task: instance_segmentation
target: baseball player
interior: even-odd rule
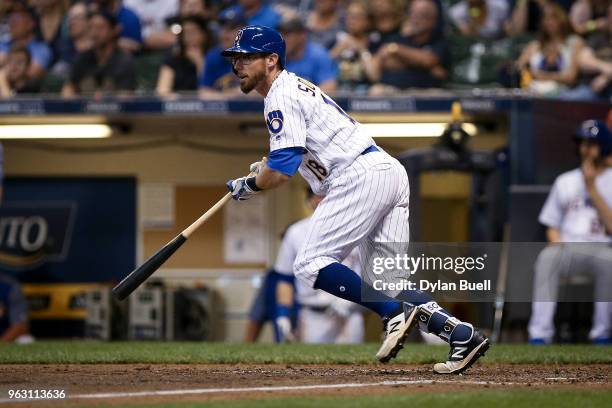
[[[7,275],[0,272],[0,343],[7,342],[18,341],[28,334],[28,321],[26,300],[22,294],[20,286],[18,282]]]
[[[247,26],[239,31],[232,46],[221,53],[231,59],[234,72],[239,79],[242,92],[248,93],[254,90],[264,97],[264,116],[270,135],[270,150],[267,163],[261,162],[255,175],[228,181],[227,185],[235,200],[245,200],[262,191],[279,187],[286,182],[298,171],[316,194],[325,196],[312,216],[294,265],[296,277],[311,286],[370,309],[380,315],[385,325],[385,337],[376,357],[382,362],[388,362],[401,349],[413,323],[418,321],[421,329],[435,334],[446,340],[451,348],[448,361],[434,365],[434,372],[442,374],[459,373],[470,367],[489,347],[488,339],[470,324],[462,322],[443,309],[424,291],[407,291],[401,295],[408,302],[401,302],[370,287],[350,268],[340,263],[358,245],[365,254],[367,249],[388,243],[407,243],[409,238],[408,210],[409,186],[406,171],[398,161],[376,146],[372,138],[363,131],[361,125],[343,111],[333,100],[314,85],[285,70],[285,43],[278,31],[262,26]]]
[[[295,287],[296,297],[301,309],[298,314],[299,338],[303,343],[363,343],[364,331],[364,323],[363,316],[357,305],[323,291],[314,289],[303,281],[297,280]],[[293,277],[293,266],[298,253],[303,244],[311,217],[307,217],[293,224],[287,229],[279,250],[274,268],[278,273]],[[278,312],[277,324],[281,330],[285,329],[284,336],[291,339],[292,335],[284,310],[289,311],[293,301],[293,287],[286,283],[280,281],[277,290],[277,303],[282,306],[277,308]],[[360,273],[360,255],[356,246],[342,263]],[[314,210],[323,198],[308,189],[307,196],[308,205]]]
[[[277,302],[277,294],[279,286],[283,285],[292,294],[294,290],[294,275],[280,274],[273,268],[266,272],[262,280],[261,285],[253,301],[249,311],[249,317],[245,334],[244,341],[250,343],[257,342],[267,321],[271,323],[275,342],[280,343],[286,341],[296,315],[297,307],[292,298],[280,306]]]
[[[590,273],[595,279],[595,300],[593,319],[589,337],[593,343],[610,343],[612,303],[600,301],[609,297],[612,290],[612,246],[599,244],[591,245],[581,245],[571,244],[580,242],[601,243],[612,243],[612,135],[604,122],[596,120],[588,120],[583,122],[576,135],[581,161],[581,167],[562,174],[556,179],[539,217],[539,221],[547,227],[547,240],[552,243],[571,243],[567,245],[549,245],[539,255],[535,265],[534,298],[531,317],[528,327],[530,344],[549,344],[554,336],[554,318],[560,278],[572,274]]]

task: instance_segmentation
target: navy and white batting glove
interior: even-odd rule
[[[231,192],[233,200],[238,200],[240,201],[247,200],[262,190],[255,185],[255,177],[243,177],[233,180],[229,180],[226,184],[227,188]]]

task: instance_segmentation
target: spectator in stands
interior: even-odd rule
[[[211,11],[207,8],[207,4],[206,0],[181,0],[179,3],[179,10],[173,15],[165,17],[165,27],[164,31],[156,33],[156,41],[160,42],[164,42],[172,45],[176,45],[177,39],[177,33],[180,33],[182,20],[184,18],[194,16],[206,20],[210,20],[207,24],[209,29],[215,32],[215,21],[211,21],[210,19],[213,15]]]
[[[342,8],[339,3],[339,0],[315,0],[313,10],[308,17],[307,22],[307,26],[310,32],[310,39],[327,49],[331,49],[334,45],[338,34],[342,29],[343,21]]]
[[[582,49],[578,56],[578,63],[580,70],[579,85],[572,89],[561,93],[560,98],[568,100],[594,100],[599,99],[608,100],[612,100],[612,59],[609,58],[605,60],[598,57],[596,52],[592,48],[587,46]]]
[[[31,63],[31,58],[28,49],[24,47],[13,47],[9,52],[6,63],[0,71],[0,97],[10,97],[16,94],[20,94],[37,93],[40,89],[40,83],[36,80],[30,79],[28,73]]]
[[[80,1],[73,4],[70,8],[68,12],[65,26],[62,31],[63,31],[59,49],[59,60],[52,69],[53,73],[61,77],[67,77],[70,66],[77,55],[91,49],[92,45],[91,37],[89,36],[88,25],[87,7],[84,2]]]
[[[9,17],[12,11],[14,4],[16,0],[5,0],[0,2],[0,43],[8,42],[10,40]]]
[[[174,35],[168,35],[166,23],[167,19],[178,14],[179,10],[179,0],[125,0],[125,6],[134,11],[140,19],[142,24],[142,36],[145,48],[152,50],[166,50],[175,44],[175,39]]]
[[[0,272],[0,343],[19,341],[23,338],[27,337],[32,338],[28,335],[29,329],[28,324],[27,305],[26,301],[21,291],[19,283],[4,273]]]
[[[575,32],[586,37],[592,33],[606,30],[609,26],[607,18],[607,11],[610,4],[610,0],[577,0],[572,5],[570,12],[570,21]]]
[[[612,97],[612,3],[608,8],[607,20],[608,22],[604,30],[598,30],[587,37],[587,46],[582,49],[578,56],[578,63],[580,71],[579,84],[576,88],[562,94],[563,99],[582,100],[588,100],[601,99],[610,100]]]
[[[39,21],[39,30],[42,40],[48,45],[52,52],[52,59],[50,65],[51,67],[59,58],[62,33],[62,26],[64,22],[66,11],[65,7],[66,3],[62,0],[31,0],[31,3],[34,7],[38,15]]]
[[[373,95],[387,94],[410,88],[431,88],[441,86],[441,81],[447,77],[448,55],[446,40],[435,35],[438,16],[438,8],[432,0],[413,0],[410,6],[408,17],[411,29],[408,35],[392,37],[376,51],[372,61],[373,80],[381,83],[372,86],[369,92]]]
[[[180,16],[198,16],[206,19],[210,19],[214,16],[212,12],[209,8],[206,0],[180,0],[180,10],[179,12]]]
[[[403,16],[405,12],[405,5],[403,0],[374,0],[370,2],[370,14],[372,15],[373,29],[370,40],[370,51],[374,54],[384,43],[397,41],[400,34],[400,30]]]
[[[230,10],[222,13],[219,18],[219,23],[221,26],[219,36],[219,45],[213,48],[206,54],[203,74],[200,76],[198,84],[200,97],[205,98],[216,98],[222,95],[241,95],[240,87],[229,60],[220,55],[223,50],[232,46],[235,38],[239,29],[245,26],[246,21],[243,15],[234,11]]]
[[[28,74],[31,79],[39,78],[43,76],[50,63],[52,58],[50,49],[45,43],[38,40],[36,36],[36,17],[33,10],[28,8],[21,7],[13,9],[9,18],[9,24],[11,39],[7,42],[0,44],[0,66],[4,65],[10,49],[14,47],[26,47],[30,54],[32,62]]]
[[[206,21],[199,17],[193,16],[183,18],[177,49],[173,50],[165,60],[160,68],[156,90],[159,95],[166,96],[178,91],[194,91],[198,89],[198,79],[202,74],[205,61],[205,55],[210,43],[210,34],[209,34]]]
[[[4,149],[2,143],[0,143],[0,205],[1,205],[4,195],[4,183],[3,185],[4,179]]]
[[[508,18],[509,8],[507,0],[462,0],[450,8],[449,13],[450,19],[454,26],[465,36],[478,38],[484,40],[491,40],[499,38],[503,35],[503,28],[504,24]]]
[[[571,27],[566,13],[559,5],[552,3],[545,6],[538,38],[527,45],[517,61],[517,68],[521,71],[527,71],[532,79],[527,87],[540,95],[557,95],[574,85],[578,74],[578,63],[577,58],[583,46],[583,42],[578,36],[571,34]]]
[[[71,68],[69,79],[64,85],[61,95],[69,97],[78,94],[93,93],[98,96],[103,92],[112,92],[134,90],[136,86],[134,63],[131,56],[120,49],[118,45],[119,27],[115,16],[106,12],[97,12],[90,15],[88,23],[93,48],[77,56]]]
[[[353,0],[347,6],[345,22],[345,32],[340,33],[335,45],[330,52],[330,54],[338,64],[338,89],[341,90],[357,92],[367,92],[370,85],[370,74],[371,60],[372,56],[369,50],[370,41],[369,34],[372,24],[371,17],[366,3],[361,0]]]
[[[319,44],[309,40],[307,30],[303,21],[299,17],[295,17],[281,23],[279,29],[286,43],[286,67],[287,71],[292,72],[301,77],[319,86],[322,91],[328,93],[333,93],[336,89],[337,66],[331,57],[328,51]]]
[[[94,0],[90,5],[90,11],[94,12],[99,11],[107,12],[113,14],[119,23],[120,31],[118,45],[124,52],[133,53],[137,51],[141,48],[143,41],[142,36],[140,19],[136,13],[122,4],[121,0]]]
[[[507,35],[512,36],[517,36],[525,34],[536,34],[538,30],[543,13],[543,8],[552,0],[518,0],[515,4],[514,8],[509,19],[504,26]]]
[[[281,20],[281,15],[263,0],[238,0],[238,4],[225,9],[222,13],[234,12],[235,13],[244,15],[248,25],[261,25],[273,28],[277,28]]]

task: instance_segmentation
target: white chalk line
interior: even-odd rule
[[[481,381],[459,380],[397,380],[368,383],[349,383],[327,384],[304,385],[288,386],[268,386],[233,388],[205,388],[130,392],[97,393],[68,395],[68,399],[106,399],[140,397],[191,395],[225,393],[260,392],[276,392],[310,390],[327,389],[360,388],[380,386],[412,385],[433,384],[443,384],[447,385],[451,384],[468,385],[527,385],[527,383]],[[54,401],[50,399],[13,399],[1,398],[0,404],[7,403],[30,402],[43,401],[47,402]]]

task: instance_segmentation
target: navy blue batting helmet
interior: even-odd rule
[[[600,120],[586,120],[581,124],[576,133],[576,138],[580,140],[590,140],[598,143],[602,158],[612,153],[612,135],[610,130],[604,122]]]
[[[233,55],[242,53],[247,54],[259,53],[264,54],[269,54],[274,53],[278,55],[282,67],[285,67],[286,49],[285,42],[279,32],[271,28],[264,26],[253,25],[242,28],[236,35],[233,46],[223,51],[222,55],[228,57]]]

